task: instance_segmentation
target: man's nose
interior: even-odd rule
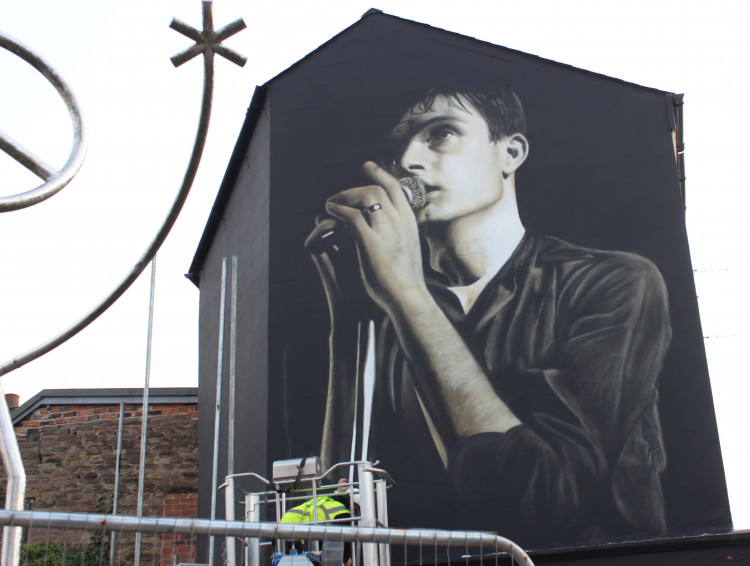
[[[425,146],[419,139],[412,139],[407,146],[401,158],[401,167],[408,171],[421,171],[425,169],[426,159],[425,150]]]

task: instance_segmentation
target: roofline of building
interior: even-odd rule
[[[242,127],[210,214],[188,271],[185,276],[199,288],[200,273],[217,229],[221,222],[242,162],[253,135],[257,123],[264,105],[269,85],[307,61],[340,37],[359,25],[364,19],[374,16],[380,16],[448,34],[463,39],[469,39],[496,49],[502,49],[514,54],[534,60],[553,64],[586,74],[644,90],[674,96],[673,93],[616,78],[524,52],[495,44],[490,42],[385,13],[372,7],[356,22],[346,28],[290,66],[267,81],[264,85],[256,87]]]
[[[359,25],[368,17],[379,16],[406,23],[453,36],[459,39],[468,39],[494,49],[500,49],[528,59],[556,65],[574,71],[605,79],[624,85],[652,92],[672,95],[672,92],[642,85],[597,72],[585,69],[515,49],[500,45],[491,42],[441,28],[383,12],[382,10],[372,8],[363,14],[361,18],[279,73],[267,81],[263,86],[265,87],[297,68],[337,39]]]
[[[143,388],[98,388],[94,389],[46,389],[41,391],[17,408],[10,411],[14,425],[41,406],[62,405],[109,405],[122,403],[133,404],[142,404],[143,398]],[[149,388],[149,404],[155,404],[198,403],[198,387],[176,387],[172,388]]]
[[[256,87],[242,127],[218,192],[189,269],[185,275],[195,286],[199,288],[200,272],[214,236],[220,224],[227,204],[251,139],[265,103],[267,89],[266,85]]]

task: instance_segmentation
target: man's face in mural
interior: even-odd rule
[[[421,102],[407,112],[392,132],[392,138],[404,149],[398,164],[406,171],[421,178],[427,186],[426,204],[418,215],[418,222],[447,222],[475,214],[489,211],[499,206],[505,194],[507,178],[526,158],[526,140],[519,134],[497,141],[492,141],[487,123],[479,111],[467,99],[438,95],[427,109]]]

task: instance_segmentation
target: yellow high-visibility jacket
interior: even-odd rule
[[[343,504],[331,497],[327,496],[317,496],[317,509],[316,518],[317,522],[324,522],[329,521],[345,514],[349,514],[349,509]],[[281,523],[312,523],[314,520],[314,513],[315,501],[312,499],[302,504],[288,510],[281,519]]]

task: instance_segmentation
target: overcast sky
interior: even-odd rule
[[[60,72],[79,97],[90,132],[90,148],[81,172],[63,192],[38,206],[0,216],[0,317],[0,364],[65,330],[113,289],[143,252],[161,224],[182,181],[194,137],[201,95],[202,67],[197,59],[175,70],[168,59],[192,42],[167,27],[173,16],[201,27],[199,0],[0,0],[0,29],[34,49]],[[750,528],[750,459],[747,448],[749,378],[744,356],[749,346],[748,255],[750,232],[747,227],[748,187],[745,149],[750,124],[744,94],[748,85],[750,40],[747,2],[743,1],[641,0],[626,2],[545,0],[450,2],[382,0],[373,6],[385,12],[635,83],[685,95],[685,121],[688,233],[735,527]],[[226,43],[250,59],[244,70],[220,58],[216,67],[215,103],[209,140],[198,177],[182,215],[158,257],[151,386],[197,386],[198,290],[182,276],[189,266],[242,123],[253,90],[359,19],[373,4],[356,0],[317,2],[216,0],[213,12],[216,28],[242,16],[249,27]],[[19,393],[23,402],[43,388],[140,387],[144,385],[149,283],[149,269],[123,298],[94,324],[60,348],[2,378],[5,391]],[[71,127],[65,108],[49,84],[21,60],[0,49],[0,128],[60,168],[71,148]],[[40,181],[0,152],[0,195],[13,195],[37,186]]]

